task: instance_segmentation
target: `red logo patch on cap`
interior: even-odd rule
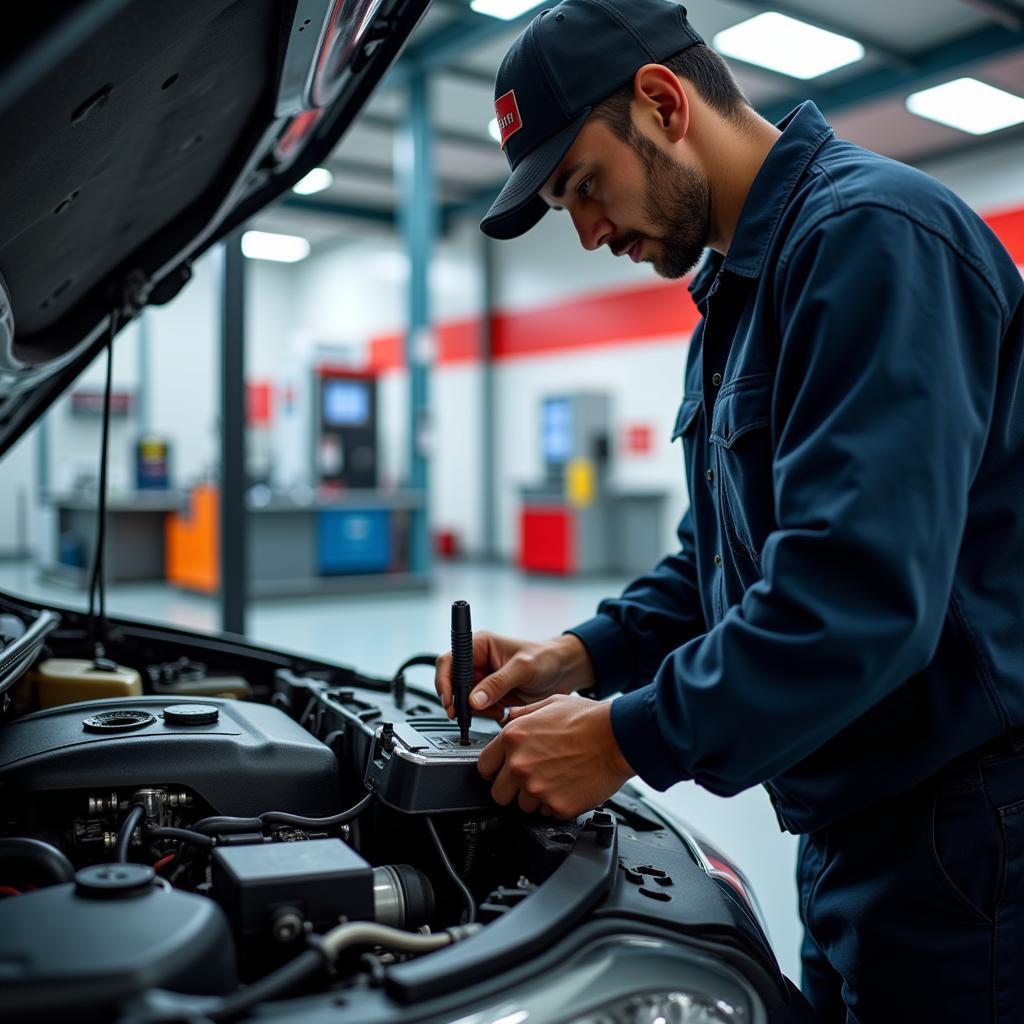
[[[504,149],[508,139],[523,127],[522,120],[516,99],[514,89],[495,100],[495,106],[501,141],[501,148]]]

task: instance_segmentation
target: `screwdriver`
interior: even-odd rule
[[[473,641],[470,604],[465,601],[455,601],[452,606],[451,631],[451,676],[453,696],[460,733],[460,743],[464,746],[470,746],[469,730],[471,721],[469,697],[474,681],[473,658]]]

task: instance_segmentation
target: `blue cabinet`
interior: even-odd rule
[[[392,564],[391,511],[386,509],[331,509],[318,511],[317,527],[319,572],[324,575],[360,573],[387,572]]]

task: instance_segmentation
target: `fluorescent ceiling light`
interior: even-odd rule
[[[504,20],[513,20],[533,8],[539,6],[542,0],[471,0],[470,8],[475,12]]]
[[[910,95],[906,101],[906,108],[914,114],[974,135],[984,135],[1024,122],[1024,98],[994,87],[975,79],[965,77]]]
[[[497,118],[493,118],[489,123],[488,128],[489,134],[494,141],[499,144],[501,143],[501,130],[500,130]]]
[[[289,263],[297,262],[307,257],[310,251],[310,243],[303,237],[256,231],[246,231],[242,237],[241,246],[243,254],[250,259],[258,259]]]
[[[803,80],[812,79],[860,60],[865,56],[864,46],[856,40],[827,31],[775,12],[765,12],[719,33],[713,39],[713,46],[723,54]]]
[[[317,167],[312,170],[297,183],[293,187],[292,192],[301,195],[310,195],[324,190],[330,187],[333,182],[333,175],[327,168]]]

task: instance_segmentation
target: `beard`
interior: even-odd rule
[[[647,191],[644,201],[645,216],[649,223],[660,225],[660,235],[645,236],[635,231],[614,241],[614,251],[624,251],[647,236],[660,244],[661,252],[649,259],[657,274],[668,279],[683,278],[696,267],[709,243],[711,214],[711,195],[709,182],[694,168],[676,163],[647,138],[634,128],[628,141],[637,153],[645,169]]]

